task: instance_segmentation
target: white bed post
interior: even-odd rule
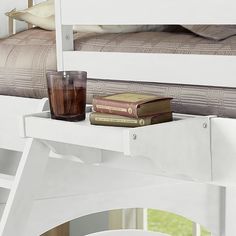
[[[0,176],[0,187],[4,188],[9,190],[9,194],[0,223],[0,236],[12,236],[16,234],[19,236],[25,236],[24,231],[27,224],[27,218],[29,217],[36,191],[38,190],[39,184],[42,180],[42,177],[47,163],[49,150],[46,148],[41,148],[43,145],[36,140],[30,139],[23,143],[19,135],[20,132],[24,132],[24,129],[14,130],[17,135],[11,137],[12,147],[8,146],[2,146],[5,142],[1,143],[1,147],[16,151],[23,151],[15,176],[2,174]],[[28,113],[33,111],[38,112],[48,109],[48,99],[36,100],[36,99],[30,102],[30,99],[21,98],[18,103],[13,96],[12,98],[8,100],[8,107],[15,103],[22,107],[25,110],[27,106]],[[16,116],[22,115],[16,112],[19,110],[15,107],[15,116],[9,115],[9,121],[13,122],[17,121]],[[7,101],[6,97],[1,98],[2,102]],[[21,143],[24,148],[20,149]],[[18,123],[22,125],[22,120]],[[10,125],[15,126],[15,123]]]
[[[34,5],[34,1],[32,0],[28,0],[28,8],[32,7]],[[33,25],[32,24],[28,24],[28,27],[29,29],[33,27]]]
[[[57,67],[58,71],[63,71],[64,69],[64,64],[63,51],[73,51],[74,47],[73,40],[73,26],[66,26],[62,25],[61,18],[61,0],[56,0],[55,3],[55,10],[56,30],[56,35],[57,55]]]
[[[236,218],[236,186],[229,186],[225,188],[225,228],[223,236],[231,236],[236,235],[236,222],[235,224]]]
[[[16,20],[12,19],[14,18],[9,17],[8,19],[9,35],[12,35],[16,33]]]

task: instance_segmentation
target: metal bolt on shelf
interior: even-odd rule
[[[132,135],[133,140],[136,140],[137,139],[137,135],[135,134]]]
[[[207,128],[208,126],[208,125],[205,121],[203,124],[203,128]]]

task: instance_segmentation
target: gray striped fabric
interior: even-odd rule
[[[127,91],[134,92],[142,92],[155,94],[174,98],[172,102],[172,107],[174,112],[181,113],[189,114],[206,115],[216,115],[222,117],[229,117],[236,118],[236,89],[232,88],[223,88],[211,87],[199,86],[177,85],[170,84],[150,83],[144,83],[108,81],[95,80],[91,80],[88,84],[88,101],[91,102],[93,95],[100,95],[109,94]]]
[[[38,28],[33,30],[28,30],[13,36],[0,42],[0,94],[30,97],[43,97],[47,96],[45,75],[47,70],[56,70],[55,39],[54,32],[39,30]]]
[[[0,41],[0,94],[7,95],[41,98],[47,96],[46,81],[45,74],[47,70],[56,70],[55,36],[53,32],[45,31],[38,29],[33,29],[18,34],[7,39]],[[173,109],[175,112],[206,115],[213,114],[225,117],[232,117],[236,118],[236,89],[177,85],[153,83],[142,83],[95,80],[88,80],[88,102],[91,102],[93,95],[102,95],[126,91],[139,92],[145,92],[174,97],[173,104]],[[111,50],[138,52],[148,52],[195,53],[203,53],[236,55],[236,37],[232,37],[219,43],[193,36],[189,33],[177,34],[164,33],[159,36],[158,32],[154,33],[143,33],[120,35],[104,35],[80,38],[80,43],[77,42],[77,49],[84,50],[113,51]],[[179,37],[179,41],[176,43],[175,39]]]
[[[181,25],[186,29],[187,29],[196,34],[206,38],[217,40],[222,40],[234,35],[236,35],[236,25]]]

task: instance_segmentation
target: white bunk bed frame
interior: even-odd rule
[[[74,52],[73,47],[72,24],[85,25],[94,25],[98,24],[105,25],[120,24],[118,25],[143,24],[236,24],[235,3],[233,0],[221,1],[223,0],[207,0],[203,1],[191,0],[180,0],[176,1],[170,0],[146,0],[141,1],[131,0],[125,1],[93,0],[81,1],[71,0],[65,1],[56,0],[56,14],[57,40],[58,70],[77,70],[79,69],[87,71],[90,78],[105,79],[113,79],[129,81],[140,81],[181,84],[204,85],[211,86],[236,87],[235,77],[236,71],[236,56],[191,55],[148,53],[124,53],[110,52],[106,53],[94,52]]]
[[[16,115],[33,112],[37,103],[42,105],[38,112],[47,106],[47,102],[1,96],[0,102],[3,106],[11,102],[1,120],[0,147],[4,149],[24,151],[15,177],[0,175],[0,186],[11,190],[1,221],[0,236],[12,236],[17,232],[18,236],[33,236],[38,235],[58,225],[81,216],[105,210],[127,208],[157,208],[183,215],[203,225],[213,232],[214,236],[236,236],[235,213],[236,202],[235,141],[236,120],[211,117],[177,116],[181,120],[172,123],[138,129],[134,129],[130,132],[125,129],[93,128],[86,124],[79,125],[47,119],[48,113],[25,115],[21,123],[21,135],[28,139],[24,148],[24,141],[16,135],[16,131],[12,129],[12,123],[16,124]],[[73,51],[73,36],[72,25],[77,24],[195,24],[203,23],[212,24],[236,24],[235,4],[234,0],[206,0],[202,1],[192,0],[141,0],[137,1],[131,0],[112,1],[108,0],[55,0],[56,8],[57,48],[58,70],[87,70],[90,78],[109,79],[202,85],[230,87],[236,87],[234,79],[236,56],[189,55],[122,53],[77,52]],[[138,156],[151,158],[151,162],[162,163],[173,175],[173,168],[201,182],[183,180],[182,176],[160,177],[160,172],[149,166],[146,158],[123,158],[127,156]],[[70,154],[71,150],[76,150],[87,164],[73,163],[67,160],[48,159],[49,150],[60,150],[65,155]],[[119,232],[102,232],[95,235],[153,235],[150,233],[131,231]],[[14,110],[20,105],[24,107],[27,103],[32,105],[25,110]],[[172,148],[172,154],[166,151],[167,139]],[[151,140],[153,144],[148,152],[143,149]],[[10,130],[7,143],[3,133]],[[90,133],[90,136],[80,137],[80,132]],[[194,234],[199,236],[199,228],[195,227]],[[155,144],[154,140],[161,140],[160,146]],[[99,168],[91,164],[101,162]],[[93,173],[91,178],[83,173]],[[197,64],[198,70],[191,73]],[[114,183],[112,178],[121,180]],[[112,142],[109,136],[116,137]],[[88,152],[91,160],[87,162]],[[157,151],[162,154],[156,157]],[[63,174],[57,171],[63,169]],[[94,179],[98,187],[94,186]],[[182,148],[187,144],[188,148]]]

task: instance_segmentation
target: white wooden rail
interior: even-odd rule
[[[236,87],[235,75],[236,71],[236,56],[196,55],[166,54],[147,53],[89,52],[77,52],[73,51],[73,34],[71,25],[78,24],[86,25],[93,24],[197,24],[236,24],[236,15],[234,9],[236,9],[236,2],[232,0],[180,0],[176,1],[172,0],[142,0],[138,1],[134,0],[123,0],[119,1],[101,0],[56,0],[57,55],[58,70],[87,70],[89,78],[134,81],[139,81],[182,84],[231,87]]]
[[[104,0],[88,0],[84,1],[78,0],[55,0],[61,2],[62,18],[62,25],[83,24],[90,24],[94,25],[105,24],[120,24],[118,25],[127,24],[203,24],[236,24],[236,17],[235,13],[236,3],[234,0],[180,0],[176,1],[172,0],[125,0],[116,1]]]
[[[236,56],[223,56],[201,55],[162,54],[146,53],[136,53],[86,52],[82,52],[64,51],[62,56],[64,68],[66,70],[76,70],[79,68],[88,72],[90,78],[96,78],[129,81],[137,81],[152,82],[167,83],[184,84],[231,87],[236,87],[236,83],[234,76],[236,73]]]

